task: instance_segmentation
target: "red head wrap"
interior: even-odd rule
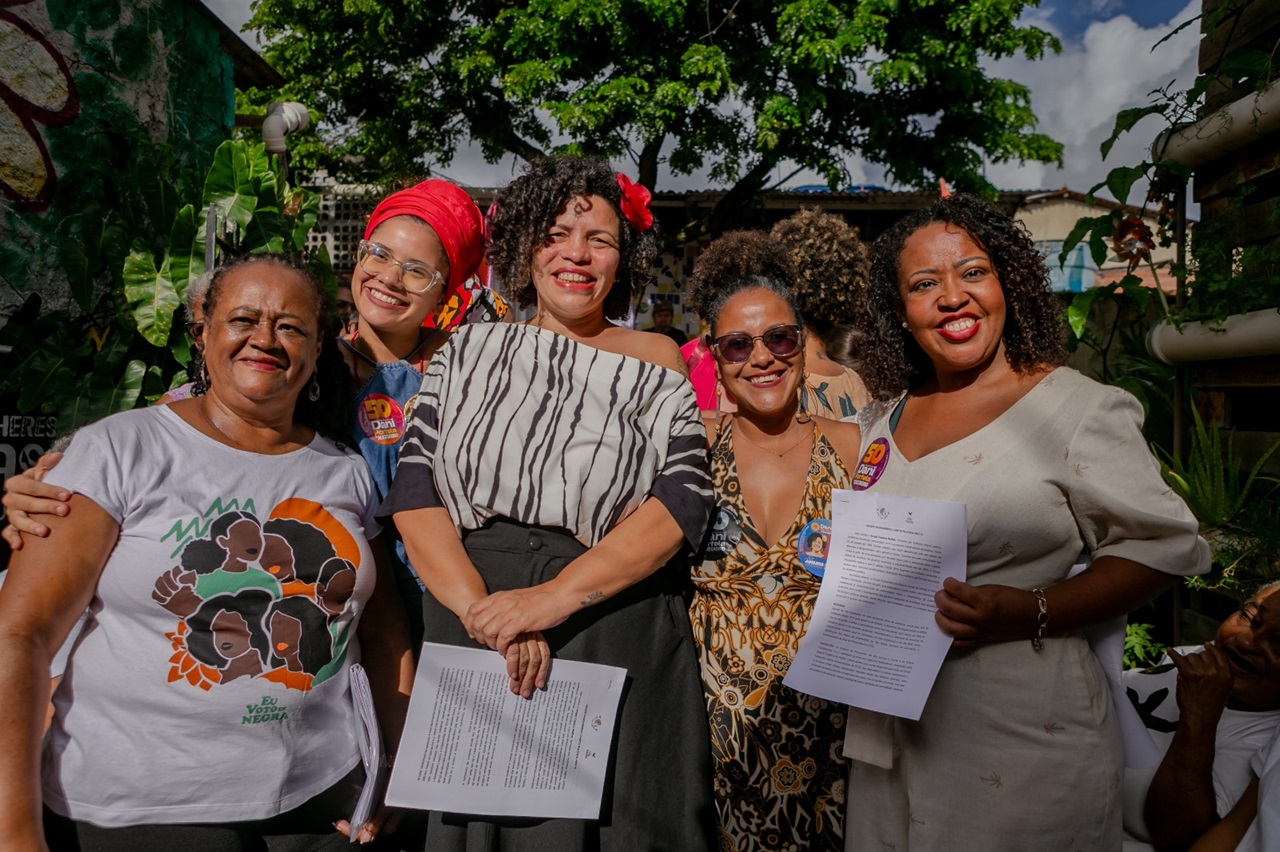
[[[484,220],[477,206],[463,189],[451,182],[439,179],[431,179],[392,194],[378,204],[371,215],[364,233],[366,241],[380,224],[395,216],[410,215],[425,221],[439,237],[449,261],[450,273],[441,305],[462,290],[464,282],[476,273],[485,250]]]

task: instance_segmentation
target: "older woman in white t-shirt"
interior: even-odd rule
[[[386,737],[397,739],[413,671],[407,639],[391,583],[381,582],[370,546],[376,498],[363,461],[324,435],[345,435],[345,370],[336,353],[322,346],[324,297],[313,275],[282,256],[254,256],[228,265],[215,274],[206,303],[205,347],[194,399],[115,415],[81,430],[51,480],[72,492],[70,514],[48,520],[56,535],[30,539],[13,556],[0,601],[0,691],[9,703],[0,720],[0,826],[7,849],[201,850],[269,847],[273,850],[338,849],[348,842],[333,826],[351,815],[362,780],[348,676],[363,651]],[[50,658],[87,606],[90,618],[74,643],[43,751],[40,734]],[[356,827],[366,841],[377,825]]]

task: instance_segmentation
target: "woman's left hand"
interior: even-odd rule
[[[463,626],[472,638],[506,656],[511,643],[523,634],[541,631],[561,624],[571,612],[557,593],[544,584],[528,588],[495,592],[471,605],[463,618]]]
[[[380,834],[392,834],[398,827],[402,814],[400,810],[381,805],[372,818],[361,826],[355,837],[355,841],[362,845],[370,843]],[[350,822],[344,818],[335,822],[334,826],[340,834],[348,838],[352,837]]]
[[[1035,595],[1028,591],[1002,585],[989,585],[975,586],[947,577],[941,590],[934,595],[938,610],[935,620],[943,632],[955,638],[953,648],[970,648],[981,642],[999,639],[1026,638],[1035,635],[1038,604]]]

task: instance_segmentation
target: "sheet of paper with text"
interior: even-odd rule
[[[783,683],[800,692],[904,718],[918,720],[951,641],[935,623],[935,596],[946,576],[965,580],[967,564],[967,516],[964,504],[897,496],[874,491],[837,490],[832,493],[831,542],[823,579],[810,623]]]
[[[625,669],[560,659],[553,660],[547,689],[526,700],[509,692],[505,659],[492,650],[424,643],[405,727],[386,796],[388,806],[494,816],[598,819],[618,707],[626,675]]]

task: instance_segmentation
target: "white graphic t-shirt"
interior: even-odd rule
[[[376,500],[363,460],[319,436],[304,448],[276,457],[235,450],[200,433],[165,406],[117,414],[81,430],[48,481],[83,495],[104,509],[121,525],[120,537],[100,577],[84,628],[74,644],[63,680],[54,696],[55,714],[43,758],[44,802],[57,813],[105,827],[142,824],[239,821],[264,818],[289,810],[326,789],[351,770],[359,758],[347,678],[349,666],[360,659],[354,628],[375,584],[375,571],[367,539],[379,529],[371,518]]]

